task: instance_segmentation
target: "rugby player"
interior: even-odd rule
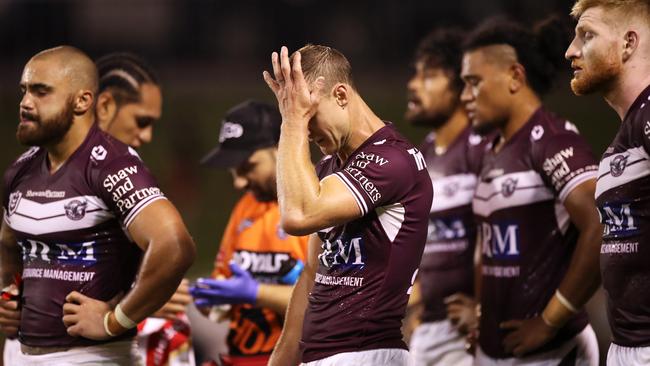
[[[26,64],[21,81],[22,97],[17,137],[20,142],[32,147],[10,166],[5,173],[3,202],[4,216],[0,237],[2,260],[2,280],[5,287],[21,272],[20,321],[12,330],[17,331],[21,343],[20,364],[131,364],[130,350],[135,324],[162,306],[175,290],[194,257],[194,245],[176,209],[164,196],[134,150],[104,133],[95,124],[95,96],[99,84],[95,64],[82,52],[67,45],[39,52]],[[3,309],[17,309],[18,302],[2,298],[0,304]],[[0,315],[0,324],[10,315],[4,310]]]
[[[265,70],[264,79],[277,98],[283,122],[278,150],[278,196],[282,226],[288,233],[296,235],[311,234],[307,265],[293,292],[281,338],[271,358],[270,365],[295,365],[301,361],[307,365],[408,365],[410,356],[402,337],[400,327],[424,247],[432,198],[432,186],[422,154],[397,132],[393,125],[378,118],[357,92],[352,78],[350,65],[345,56],[333,48],[319,45],[306,45],[290,57],[286,47],[272,54],[273,76]],[[318,164],[315,171],[310,159],[309,144],[311,139],[326,156]]]
[[[202,163],[211,167],[226,168],[231,171],[235,188],[246,192],[234,208],[220,245],[212,278],[200,278],[190,290],[198,307],[230,305],[230,328],[227,340],[229,354],[221,356],[224,365],[241,366],[266,366],[281,332],[283,319],[293,286],[301,272],[307,257],[307,237],[290,236],[280,228],[280,213],[277,201],[276,178],[276,166],[277,146],[280,134],[281,117],[277,107],[253,100],[249,100],[235,106],[227,112],[221,126],[219,137],[219,145],[203,158]]]
[[[550,89],[555,74],[564,61],[562,45],[568,43],[568,33],[559,19],[551,19],[541,23],[534,32],[516,23],[504,20],[488,21],[471,33],[466,41],[461,75],[466,84],[461,96],[475,130],[483,132],[496,128],[499,134],[490,144],[483,157],[472,209],[480,223],[481,261],[480,295],[481,313],[476,364],[483,365],[550,365],[567,364],[598,365],[597,341],[582,307],[599,285],[597,248],[601,229],[594,200],[597,165],[589,147],[572,123],[553,114],[542,105],[541,96]]]
[[[136,149],[151,142],[153,135],[153,125],[161,118],[162,100],[162,94],[159,80],[153,69],[137,56],[127,53],[111,53],[96,60],[99,76],[99,89],[97,97],[96,117],[99,127],[110,135]]]
[[[420,42],[415,55],[415,72],[407,85],[409,96],[406,114],[406,119],[414,125],[428,127],[434,129],[426,137],[421,147],[436,196],[430,211],[428,236],[414,291],[409,302],[409,308],[413,302],[423,304],[419,320],[420,324],[411,336],[410,349],[417,365],[471,365],[474,359],[465,349],[465,339],[455,326],[460,323],[463,327],[468,320],[460,319],[466,304],[474,306],[474,252],[476,237],[476,229],[471,204],[476,184],[476,174],[484,145],[480,136],[473,134],[465,111],[459,97],[463,87],[460,71],[462,54],[463,33],[457,29],[436,29]],[[447,306],[450,312],[448,319]]]
[[[143,60],[132,53],[110,53],[96,60],[99,76],[99,86],[96,111],[96,120],[100,128],[122,142],[136,149],[151,142],[153,137],[153,125],[160,119],[162,110],[162,96],[160,83],[155,71]],[[176,366],[185,365],[194,365],[194,355],[190,337],[189,321],[185,314],[187,305],[191,302],[188,279],[183,279],[176,292],[164,306],[139,324],[136,340],[138,346],[133,349],[143,365],[159,365],[170,363]]]
[[[650,358],[650,286],[648,282],[650,249],[642,242],[650,237],[650,197],[647,192],[650,185],[650,3],[646,0],[578,0],[572,10],[572,14],[578,21],[575,31],[575,37],[565,53],[574,71],[570,86],[576,95],[583,95],[596,92],[602,94],[609,105],[616,111],[622,122],[615,137],[601,158],[596,189],[596,200],[601,220],[605,226],[600,254],[600,269],[607,300],[608,317],[613,336],[607,358],[607,365],[645,366]]]

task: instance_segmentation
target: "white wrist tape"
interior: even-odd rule
[[[556,290],[555,295],[560,303],[573,313],[578,313],[579,310],[572,304],[561,294],[559,290]]]
[[[116,320],[122,327],[127,329],[131,329],[137,326],[137,323],[132,320],[123,312],[120,304],[118,304],[115,309],[114,311]]]
[[[111,337],[115,337],[115,334],[112,333],[109,328],[108,324],[109,318],[111,311],[108,311],[104,316],[103,323],[106,334]]]

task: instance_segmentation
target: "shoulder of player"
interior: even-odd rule
[[[400,139],[395,139],[387,138],[367,145],[350,156],[350,161],[355,161],[366,162],[381,168],[395,169],[396,168],[402,169],[411,166],[416,167],[414,157],[418,155],[424,160],[420,151],[408,141]]]
[[[584,139],[581,135],[576,125],[569,120],[557,116],[550,112],[545,112],[542,118],[539,118],[530,128],[529,138],[533,146],[537,145],[544,146],[557,142],[558,140],[573,139],[583,140]]]
[[[315,169],[317,174],[321,179],[332,171],[334,170],[333,164],[336,162],[337,157],[334,155],[324,155],[315,165]]]
[[[650,101],[641,104],[639,108],[631,115],[627,119],[632,123],[630,127],[636,131],[640,131],[642,134],[648,138],[650,138]],[[627,123],[627,121],[624,121],[623,124]]]
[[[84,152],[86,160],[88,158],[88,165],[91,170],[101,171],[105,169],[110,169],[111,167],[118,166],[122,163],[127,164],[140,164],[144,165],[136,150],[102,131],[98,131],[98,133],[88,145]]]
[[[42,147],[33,146],[24,152],[5,169],[4,176],[4,182],[8,184],[17,176],[23,171],[28,168],[33,161],[35,161],[36,157],[46,152]]]

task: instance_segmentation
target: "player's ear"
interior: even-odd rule
[[[622,60],[624,62],[628,60],[637,48],[639,43],[639,39],[638,35],[635,30],[631,30],[626,33],[624,39],[623,47]]]
[[[332,94],[337,104],[343,109],[345,109],[349,102],[350,94],[349,86],[343,83],[337,83],[333,89]]]
[[[514,63],[509,70],[509,78],[510,76],[509,85],[509,91],[513,94],[519,91],[526,83],[526,78],[524,66],[518,63]]]
[[[114,98],[111,93],[106,91],[99,94],[97,98],[96,114],[98,125],[102,130],[106,130],[106,129],[111,120],[112,121],[115,116],[117,112],[117,104]]]
[[[89,90],[79,90],[76,94],[73,101],[73,112],[78,115],[84,114],[92,108],[94,100],[94,93]]]

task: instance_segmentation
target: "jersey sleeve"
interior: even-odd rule
[[[112,212],[120,219],[124,227],[128,228],[138,214],[147,206],[157,200],[162,199],[166,199],[153,176],[138,157],[131,155],[126,155],[109,162],[99,173],[98,185],[99,195],[107,205]]]
[[[573,189],[585,181],[597,178],[598,163],[586,141],[578,134],[572,132],[568,132],[557,135],[551,137],[547,140],[542,148],[542,154],[538,158],[538,162],[541,166],[541,175],[546,184],[553,190],[562,203]]]
[[[25,164],[39,152],[40,148],[38,147],[32,147],[19,156],[5,171],[3,176],[2,189],[1,193],[2,195],[2,203],[5,223],[7,220],[7,214],[11,212],[16,206],[21,197],[21,192],[11,192],[13,188],[14,182],[25,168]]]
[[[363,216],[374,209],[392,203],[396,203],[409,189],[414,183],[415,172],[419,167],[426,168],[423,156],[417,149],[413,148],[408,151],[400,151],[399,147],[386,146],[386,147],[370,149],[359,152],[351,158],[353,160],[343,169],[333,174],[340,179],[353,196]]]

